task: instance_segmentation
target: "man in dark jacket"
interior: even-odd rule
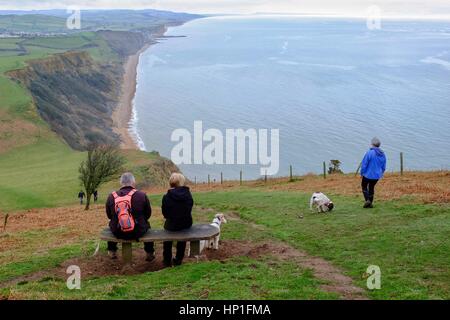
[[[138,239],[146,233],[150,227],[150,225],[148,221],[151,215],[151,207],[150,202],[146,194],[140,191],[136,191],[132,196],[131,201],[131,213],[135,221],[135,227],[133,231],[124,233],[119,226],[118,217],[115,211],[115,200],[113,194],[110,194],[106,203],[106,213],[108,218],[110,219],[109,226],[112,232],[117,238],[129,240],[133,240]],[[130,173],[124,173],[120,179],[121,189],[116,192],[119,197],[127,196],[132,190],[135,190],[135,177]],[[144,248],[147,254],[146,260],[150,262],[150,261],[154,260],[154,243],[144,243]],[[117,259],[117,243],[113,242],[108,242],[108,250],[109,254],[113,259]]]
[[[365,155],[362,161],[361,169],[362,183],[361,185],[365,201],[364,208],[373,208],[374,195],[375,191],[375,186],[377,183],[383,176],[386,169],[386,157],[384,153],[380,148],[381,144],[380,140],[377,138],[373,138],[371,144],[372,145],[369,151]]]
[[[83,203],[83,200],[85,196],[85,195],[84,191],[81,190],[78,194],[79,202],[80,200],[80,205],[84,204]]]
[[[169,181],[171,188],[163,198],[162,203],[162,213],[166,220],[165,223],[164,228],[169,231],[178,231],[189,228],[191,227],[193,222],[192,217],[193,198],[188,187],[185,186],[185,177],[178,173],[173,173]],[[181,264],[185,254],[186,242],[178,241],[177,244],[176,257],[172,258],[172,241],[164,242],[163,257],[165,266],[177,265]]]

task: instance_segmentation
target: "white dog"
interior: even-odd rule
[[[324,212],[328,212],[333,210],[334,206],[333,202],[324,194],[320,192],[314,192],[310,200],[310,209],[316,208],[318,213]]]
[[[210,225],[214,227],[219,229],[219,234],[215,237],[209,240],[204,240],[200,241],[200,253],[203,253],[202,252],[205,248],[210,249],[218,250],[219,248],[220,232],[222,222],[223,223],[227,223],[227,221],[224,215],[225,214],[216,214],[214,218],[212,223]],[[188,252],[188,256],[190,256],[190,246],[189,244]]]
[[[205,248],[217,250],[219,249],[220,231],[222,222],[223,223],[227,223],[227,221],[224,215],[225,214],[216,214],[211,225],[219,229],[219,234],[215,237],[212,239],[208,240],[204,240],[200,242],[200,253]]]

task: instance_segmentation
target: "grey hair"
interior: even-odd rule
[[[372,146],[376,147],[380,147],[381,145],[381,141],[376,137],[374,137],[371,141]]]
[[[136,183],[134,175],[131,173],[128,172],[123,174],[122,175],[120,179],[120,184],[122,187],[129,186],[135,186],[135,182]]]

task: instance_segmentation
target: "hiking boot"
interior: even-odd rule
[[[175,258],[173,258],[172,263],[174,266],[180,266],[182,264],[182,260],[178,260]]]
[[[108,251],[108,256],[112,259],[114,260],[117,259],[117,253],[114,251]]]
[[[172,267],[172,261],[169,261],[163,260],[163,263],[164,267],[168,268],[171,267]]]
[[[363,208],[373,208],[372,202],[370,201],[366,201],[364,204]]]
[[[147,253],[146,255],[146,259],[144,259],[148,262],[153,262],[151,261],[155,260],[155,255],[152,253]]]

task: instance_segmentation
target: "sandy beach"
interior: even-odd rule
[[[148,43],[135,54],[128,57],[124,65],[124,73],[122,81],[121,95],[120,95],[118,104],[112,115],[114,127],[113,131],[120,135],[122,141],[120,147],[123,149],[138,149],[137,143],[129,130],[129,123],[132,116],[133,106],[133,101],[136,93],[137,77],[137,69],[141,54],[147,50],[150,46],[156,43],[152,41]],[[158,33],[153,35],[153,39],[163,36],[167,30],[167,26]]]
[[[136,92],[137,76],[137,69],[141,53],[145,51],[151,44],[146,44],[140,51],[133,55],[128,57],[128,58],[124,65],[124,73],[122,83],[122,87],[118,105],[113,113],[112,117],[114,125],[114,132],[120,135],[122,141],[120,147],[123,149],[136,149],[138,148],[133,138],[130,133],[128,128],[130,119],[131,119],[133,107],[133,100]]]

